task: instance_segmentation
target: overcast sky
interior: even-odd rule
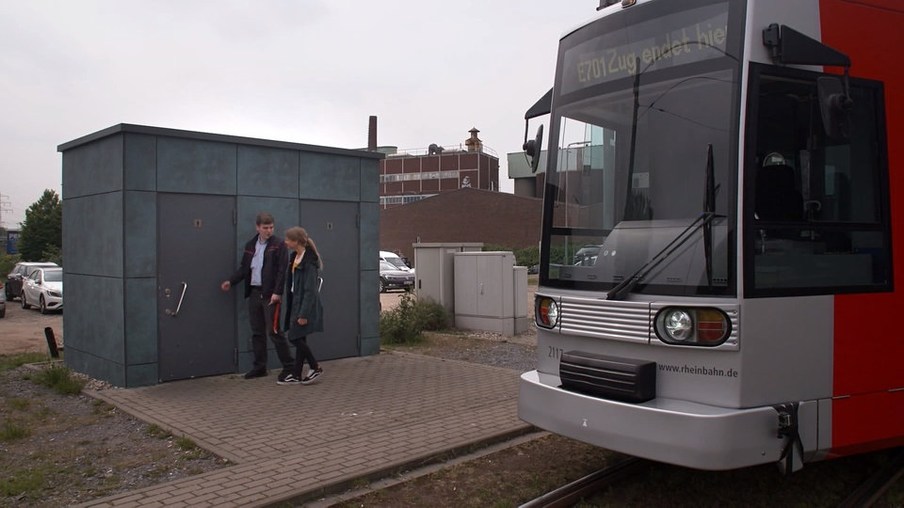
[[[57,145],[120,123],[127,123],[347,148],[366,147],[368,116],[378,115],[378,144],[409,148],[462,144],[474,126],[485,145],[497,151],[501,160],[501,189],[511,191],[504,154],[520,150],[524,132],[523,113],[552,85],[557,41],[566,30],[593,16],[599,0],[462,0],[455,2],[428,0],[347,1],[335,0],[0,0],[0,154],[0,219],[5,227],[18,227],[27,209],[48,188],[61,192],[61,157]]]

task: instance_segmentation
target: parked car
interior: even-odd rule
[[[25,278],[29,277],[34,269],[40,267],[58,267],[57,263],[49,262],[19,262],[14,266],[12,270],[8,275],[4,290],[6,300],[11,301],[20,296]]]
[[[40,267],[34,269],[31,274],[25,281],[22,288],[21,299],[22,308],[26,309],[33,305],[38,306],[42,314],[57,310],[63,310],[63,269],[59,267]]]
[[[410,267],[405,259],[394,253],[389,251],[380,251],[380,262],[384,261],[388,262],[401,271],[413,272],[414,270],[410,268]]]
[[[415,281],[415,274],[411,271],[404,271],[387,261],[380,261],[380,292],[382,293],[392,289],[403,289],[407,291],[413,288]]]
[[[597,261],[598,256],[602,246],[600,245],[585,245],[578,250],[574,255],[573,264],[580,266],[593,266]]]
[[[0,289],[4,289],[3,291],[0,291],[0,318],[4,318],[6,310],[6,298],[5,294],[4,284],[0,283]]]

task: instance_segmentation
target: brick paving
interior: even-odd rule
[[[425,464],[447,453],[525,433],[531,428],[517,417],[518,371],[405,353],[384,353],[374,356],[323,362],[324,374],[315,385],[276,386],[276,370],[268,377],[248,380],[232,375],[173,382],[143,388],[102,390],[91,394],[176,435],[188,437],[200,446],[234,463],[223,469],[92,501],[79,506],[120,507],[184,506],[265,506],[285,501],[317,498],[320,493],[341,490],[359,479],[375,479],[408,467]]]

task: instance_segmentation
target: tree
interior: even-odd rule
[[[59,196],[54,190],[46,189],[38,201],[34,203],[26,210],[25,217],[18,242],[18,250],[21,255],[21,259],[25,261],[42,261],[48,256],[62,251],[62,204]]]

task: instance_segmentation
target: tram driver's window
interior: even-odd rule
[[[887,177],[881,162],[884,151],[884,124],[878,120],[882,102],[879,89],[873,86],[851,86],[854,103],[847,140],[829,139],[822,126],[815,80],[801,77],[760,76],[758,97],[757,144],[751,178],[753,204],[748,216],[752,219],[753,272],[754,292],[765,294],[795,293],[828,294],[843,292],[881,290],[890,286],[888,222],[885,193]]]

